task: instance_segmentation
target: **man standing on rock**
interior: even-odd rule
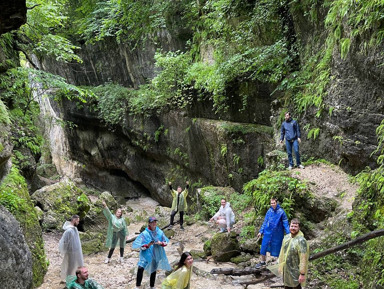
[[[168,244],[169,240],[165,235],[163,231],[157,227],[157,219],[154,217],[150,217],[148,220],[148,226],[135,240],[132,245],[132,249],[140,249],[136,283],[136,289],[141,288],[141,284],[143,276],[144,270],[150,274],[150,289],[154,289],[155,282],[156,278],[156,271],[162,269],[162,270],[171,271],[172,269],[168,261],[164,248]]]
[[[169,228],[173,228],[172,227],[174,223],[174,218],[177,212],[179,212],[180,220],[180,229],[184,231],[183,223],[183,219],[184,213],[187,209],[187,199],[189,186],[189,182],[187,180],[186,184],[186,188],[183,192],[182,189],[179,185],[176,191],[172,189],[172,184],[173,183],[169,182],[169,186],[173,199],[171,210],[172,210],[170,218],[170,224]]]
[[[285,116],[285,120],[282,124],[281,128],[281,132],[280,143],[283,143],[284,137],[286,142],[286,148],[288,156],[289,161],[289,165],[288,169],[290,170],[293,168],[294,164],[292,156],[292,147],[294,151],[296,159],[296,164],[298,168],[304,169],[304,165],[301,165],[299,149],[299,143],[301,143],[301,136],[299,124],[298,125],[297,121],[292,119],[290,112],[286,112]]]
[[[277,266],[279,275],[283,275],[284,288],[287,289],[293,288],[294,289],[301,289],[305,284],[307,273],[308,267],[309,251],[309,247],[307,242],[303,234],[300,230],[300,224],[299,220],[295,218],[291,221],[290,228],[290,234],[285,236],[283,242],[279,257],[279,264],[273,265],[270,269],[273,273],[275,271],[274,266]]]
[[[270,201],[271,206],[267,212],[263,223],[259,231],[258,237],[264,236],[263,237],[260,253],[261,257],[261,262],[256,265],[256,269],[266,265],[266,253],[270,252],[271,256],[278,257],[280,252],[281,247],[284,236],[284,233],[289,234],[290,232],[288,219],[284,210],[280,206],[277,202],[276,198],[272,197]]]
[[[70,220],[64,223],[63,228],[65,231],[62,237],[59,242],[59,251],[63,256],[63,260],[61,266],[61,279],[65,280],[68,275],[75,275],[76,269],[79,267],[83,266],[83,259],[82,248],[80,240],[79,233],[77,229],[80,219],[79,215],[73,215]]]

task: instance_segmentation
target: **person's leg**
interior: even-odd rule
[[[227,226],[226,225],[226,220],[223,218],[221,218],[219,217],[216,223],[217,223],[219,228],[220,228],[220,231],[223,232],[225,231]]]
[[[292,142],[286,140],[286,148],[288,156],[289,164],[290,167],[293,167],[294,165],[292,155]]]
[[[297,138],[293,143],[293,149],[295,154],[296,160],[296,165],[299,167],[301,164],[300,160],[299,145]]]
[[[124,248],[120,248],[120,257],[123,258],[124,254]]]
[[[137,271],[136,286],[139,287],[141,286],[141,284],[143,276],[144,268],[140,266],[139,266]]]
[[[180,227],[183,228],[183,221],[184,211],[180,211],[179,213],[180,217]]]
[[[108,255],[108,259],[110,259],[113,254],[115,248],[110,248]]]
[[[125,245],[124,247],[126,241],[126,237],[120,230],[119,234],[119,238],[120,252],[120,257],[122,258],[124,255],[124,249]]]
[[[178,211],[173,211],[171,212],[170,221],[170,225],[173,226],[174,222],[174,218],[177,212]]]
[[[151,272],[150,279],[150,287],[154,287],[156,278],[156,272],[155,270],[152,274]]]

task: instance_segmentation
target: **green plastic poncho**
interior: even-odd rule
[[[171,189],[171,193],[173,197],[173,200],[171,210],[174,211],[184,212],[187,211],[187,201],[186,201],[188,194],[188,188],[185,189],[185,190],[181,192],[179,196],[178,197],[178,192],[175,190]],[[178,199],[179,197],[179,201],[178,203]]]
[[[86,280],[84,284],[85,285],[82,285],[76,282],[77,278],[76,276],[70,275],[66,277],[66,285],[68,289],[104,289],[104,287],[99,284],[95,281],[91,279]]]
[[[304,272],[307,274],[309,254],[309,247],[307,242],[302,232],[300,231],[294,238],[289,234],[285,235],[279,256],[278,264],[274,265],[268,267],[268,269],[276,275],[283,277],[284,285],[290,287],[295,287],[299,285],[299,278],[300,272]],[[305,287],[305,282],[300,284]]]
[[[122,215],[121,218],[117,218],[116,215],[112,214],[108,208],[103,208],[103,212],[108,221],[108,225],[106,242],[105,246],[108,248],[115,248],[117,244],[121,244],[120,245],[121,248],[125,248],[126,243],[125,239],[128,233],[127,226],[125,220],[125,219]],[[118,242],[116,239],[114,243],[113,241],[113,236],[115,232],[116,238],[120,239]]]
[[[192,265],[189,269],[185,266],[182,266],[182,267],[169,275],[162,283],[162,289],[189,289],[190,287],[190,281],[192,270]]]

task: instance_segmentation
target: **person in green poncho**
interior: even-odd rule
[[[119,262],[123,262],[124,249],[126,244],[126,240],[128,236],[128,232],[126,223],[124,218],[122,215],[122,209],[117,209],[114,215],[110,212],[104,200],[103,202],[104,208],[103,212],[108,221],[108,225],[106,243],[106,247],[110,248],[108,255],[104,263],[108,264],[111,260],[112,255],[117,244],[119,242],[120,250],[120,257]]]
[[[95,281],[93,280],[88,278],[88,270],[87,268],[82,266],[83,267],[79,267],[76,271],[76,276],[71,275],[67,276],[66,281],[66,287],[69,289],[104,289],[103,286],[102,286]]]
[[[162,283],[162,289],[189,289],[190,287],[190,280],[192,272],[193,257],[192,256],[189,252],[184,252],[181,256],[181,257],[176,267],[175,271],[168,276]]]
[[[169,228],[172,228],[174,224],[174,218],[177,212],[179,212],[180,218],[180,230],[184,230],[183,224],[183,220],[184,212],[187,211],[187,199],[189,186],[189,182],[187,180],[185,190],[182,191],[182,189],[179,185],[176,191],[172,189],[172,184],[173,183],[169,182],[169,188],[173,197],[173,200],[171,210],[172,210],[170,218],[170,224]]]
[[[279,256],[279,263],[276,265],[278,269],[278,274],[283,276],[284,288],[287,289],[292,288],[297,289],[301,289],[305,284],[306,279],[307,275],[309,254],[309,247],[307,242],[303,234],[300,230],[300,222],[297,218],[293,218],[290,224],[290,234],[285,235]],[[271,269],[272,273],[274,271]]]

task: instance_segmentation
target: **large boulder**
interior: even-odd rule
[[[0,271],[1,288],[7,289],[22,288],[28,289],[32,287],[33,276],[32,269],[32,255],[26,242],[19,223],[4,207],[0,205],[0,264],[1,262]]]
[[[232,232],[228,234],[226,233],[218,233],[213,236],[211,242],[211,249],[212,255],[215,261],[222,262],[226,262],[230,261],[231,258],[236,256],[240,254],[239,244],[237,239],[236,237],[236,233]]]

